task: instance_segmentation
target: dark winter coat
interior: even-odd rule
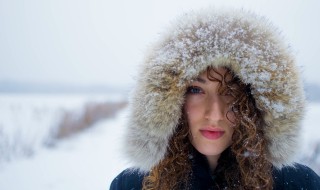
[[[296,164],[292,167],[288,166],[281,169],[273,169],[274,190],[320,190],[320,177],[312,170],[308,167],[300,164]],[[191,186],[190,190],[207,190],[214,189],[216,181],[214,179],[217,177],[211,175],[209,170],[209,166],[204,158],[198,158],[196,163],[193,167],[192,177],[191,182]],[[110,186],[110,190],[138,190],[142,189],[142,182],[145,174],[133,169],[127,169],[120,173],[113,181]]]

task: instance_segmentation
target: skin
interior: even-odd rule
[[[196,80],[190,84],[187,91],[186,100],[184,108],[190,130],[189,138],[193,146],[202,154],[206,156],[212,171],[216,168],[218,159],[223,151],[231,145],[233,130],[232,118],[228,114],[229,120],[227,117],[227,112],[229,111],[230,103],[233,98],[228,95],[222,95],[218,93],[219,82],[215,81],[210,81],[207,77],[207,71],[200,74]],[[215,70],[223,76],[226,72],[224,68],[219,68]],[[214,77],[218,79],[222,79],[221,75],[214,73]],[[227,81],[230,77],[226,77]]]

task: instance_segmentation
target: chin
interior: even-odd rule
[[[219,151],[215,151],[209,150],[211,151],[199,151],[200,153],[206,156],[220,156],[223,151],[224,150]]]
[[[206,156],[218,156],[226,149],[217,149],[216,147],[212,147],[208,146],[204,147],[194,146],[197,151]]]

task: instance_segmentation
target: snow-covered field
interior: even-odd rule
[[[2,166],[0,169],[0,189],[3,190],[63,190],[70,190],[109,189],[109,185],[114,177],[116,173],[118,173],[123,169],[128,166],[121,157],[119,147],[121,134],[125,119],[125,110],[118,114],[117,119],[111,119],[97,123],[94,127],[89,129],[85,132],[68,139],[61,141],[56,147],[48,149],[41,149],[32,157],[25,159],[19,159]]]
[[[48,137],[48,130],[55,121],[56,114],[61,108],[78,109],[83,103],[89,100],[83,96],[75,97],[56,97],[52,96],[51,98],[39,96],[38,97],[30,95],[29,97],[0,96],[0,101],[1,105],[0,110],[0,129],[6,134],[15,130],[21,130],[21,138],[28,142],[33,140],[36,147],[32,155],[25,157],[13,156],[11,160],[3,160],[0,163],[0,189],[3,190],[51,190],[61,190],[108,189],[113,178],[121,171],[129,165],[121,154],[121,143],[122,136],[126,123],[127,109],[120,111],[115,118],[107,119],[96,123],[93,127],[71,137],[61,140],[51,147],[42,146],[44,139]],[[313,103],[308,106],[306,117],[304,121],[303,137],[301,142],[302,150],[302,155],[311,155],[316,143],[320,141],[320,129],[318,126],[318,118],[320,114],[320,103]],[[320,155],[318,155],[316,162],[320,165]],[[105,96],[94,100],[105,100]],[[320,168],[312,168],[319,172]],[[19,97],[22,101],[17,104]],[[113,97],[114,101],[120,100]],[[8,130],[5,126],[10,126]],[[1,157],[6,156],[1,153]]]
[[[54,146],[46,146],[51,139],[51,133],[57,126],[59,120],[63,112],[67,111],[75,113],[83,111],[84,105],[89,102],[119,102],[125,100],[124,95],[114,94],[92,95],[88,94],[50,95],[19,95],[9,94],[0,96],[0,190],[6,190],[25,189],[23,190],[48,189],[108,189],[109,179],[113,178],[115,174],[124,168],[118,153],[119,138],[125,121],[125,110],[117,114],[117,119],[111,118],[96,123],[92,128],[88,128],[83,132],[54,143]]]
[[[50,145],[52,142],[52,136],[58,128],[64,114],[71,113],[73,117],[81,116],[85,110],[86,106],[90,103],[119,102],[125,100],[122,95],[109,93],[111,94],[61,94],[57,95],[41,94],[0,94],[0,162],[12,160],[25,155],[31,155],[44,145]]]

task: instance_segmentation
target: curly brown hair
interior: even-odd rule
[[[221,171],[216,180],[216,188],[241,189],[272,189],[273,184],[272,175],[272,164],[267,160],[266,151],[267,142],[264,137],[264,133],[261,126],[264,126],[262,113],[256,108],[255,100],[252,95],[249,84],[244,84],[230,69],[226,68],[227,72],[222,77],[222,81],[212,76],[214,72],[220,75],[214,67],[207,67],[207,76],[210,81],[219,81],[219,87],[218,92],[222,94],[227,93],[233,96],[234,100],[230,105],[230,111],[226,114],[229,120],[228,114],[232,112],[236,119],[232,121],[234,125],[234,132],[232,138],[232,145],[222,153],[218,161],[218,165],[215,170]],[[188,189],[190,181],[190,177],[192,172],[191,162],[189,158],[193,148],[188,138],[189,128],[184,114],[183,114],[174,134],[170,139],[168,149],[164,159],[150,171],[149,175],[144,178],[143,183],[143,189],[161,189],[165,190],[172,189]]]

